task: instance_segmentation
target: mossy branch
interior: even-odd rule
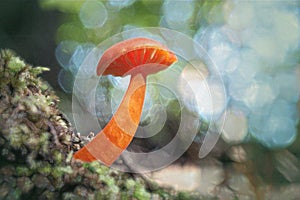
[[[1,50],[0,55],[0,149],[1,156],[0,165],[0,199],[96,199],[192,199],[193,195],[189,195],[181,193],[177,194],[174,190],[161,188],[154,183],[140,176],[133,176],[127,173],[121,173],[102,165],[98,162],[88,163],[82,163],[72,160],[73,152],[77,151],[83,144],[84,139],[75,133],[71,125],[57,107],[59,100],[48,84],[37,76],[43,72],[50,69],[42,67],[33,67],[26,63],[9,50]]]

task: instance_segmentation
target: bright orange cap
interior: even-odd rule
[[[146,76],[146,75],[155,73],[169,67],[172,64],[178,60],[175,54],[174,54],[163,45],[156,41],[151,39],[145,38],[136,38],[132,39],[126,40],[116,44],[103,53],[102,57],[98,64],[97,71],[97,75],[105,75],[124,76],[135,73],[140,73]]]

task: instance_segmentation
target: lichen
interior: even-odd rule
[[[0,199],[97,199],[149,199],[153,198],[158,199],[188,199],[180,193],[179,197],[173,190],[156,187],[149,187],[142,178],[126,173],[121,173],[111,169],[97,162],[89,163],[82,163],[72,159],[73,152],[77,151],[86,142],[86,138],[80,137],[73,129],[71,125],[57,107],[59,100],[55,95],[49,85],[37,76],[48,69],[43,67],[32,67],[20,58],[15,55],[12,51],[2,50],[0,54],[0,149],[1,156],[0,165]],[[191,195],[187,197],[190,199]]]

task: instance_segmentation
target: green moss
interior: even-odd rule
[[[51,166],[49,165],[44,164],[46,165],[40,167],[39,169],[38,167],[38,173],[42,174],[42,175],[46,176],[50,175],[50,174],[52,170],[51,171]]]
[[[17,166],[16,169],[16,175],[20,177],[24,177],[22,176],[28,177],[32,175],[32,171],[28,168],[24,166]]]
[[[147,191],[146,191],[144,186],[143,185],[138,183],[139,184],[136,184],[135,188],[134,197],[140,200],[144,200],[151,199],[151,194]]]
[[[15,73],[21,71],[21,69],[25,67],[25,65],[24,61],[23,61],[18,57],[11,57],[7,64],[8,69],[12,70],[10,71]]]

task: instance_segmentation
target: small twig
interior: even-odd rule
[[[57,133],[57,132],[54,127],[50,122],[51,121],[47,121],[47,125],[48,125],[50,129],[50,133],[53,135],[55,144],[59,147],[61,147],[62,146],[59,141],[59,139]]]
[[[35,124],[26,118],[23,119],[23,120],[26,124],[29,128],[30,127],[31,130],[37,132],[39,130],[35,125]]]
[[[13,118],[16,114],[17,116],[17,114],[21,109],[19,103],[12,112],[10,116]]]

